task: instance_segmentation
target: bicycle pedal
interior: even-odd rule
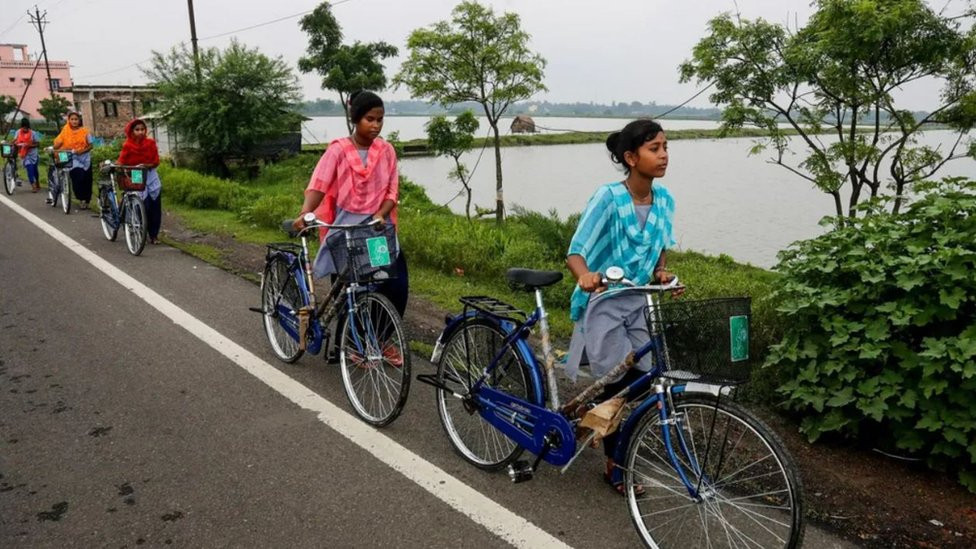
[[[513,483],[519,483],[532,480],[534,476],[534,471],[528,461],[522,460],[518,460],[508,465],[508,473],[509,477]]]

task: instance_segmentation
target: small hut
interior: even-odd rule
[[[511,126],[512,133],[536,133],[536,128],[534,120],[530,116],[524,115],[518,115],[514,117]]]

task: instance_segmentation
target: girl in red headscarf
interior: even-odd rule
[[[156,142],[147,136],[147,127],[144,121],[140,119],[132,119],[125,128],[126,139],[124,143],[117,164],[128,166],[140,166],[147,168],[146,177],[146,187],[140,194],[146,208],[147,222],[147,230],[150,243],[158,245],[158,236],[161,225],[161,182],[156,169],[160,162]]]

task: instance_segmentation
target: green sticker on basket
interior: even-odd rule
[[[748,315],[731,316],[729,320],[730,340],[730,357],[732,362],[747,360],[749,357],[749,328]]]
[[[64,151],[60,151],[59,150],[58,155],[59,162],[63,163],[68,161],[70,157],[68,152]]]
[[[385,236],[369,238],[366,241],[371,267],[381,267],[389,265],[391,262],[389,247]]]
[[[132,183],[137,184],[142,184],[144,181],[143,174],[143,170],[132,170],[130,180],[131,178]]]
[[[2,155],[5,156],[11,156],[12,154],[12,146],[7,144],[3,144],[2,147]]]

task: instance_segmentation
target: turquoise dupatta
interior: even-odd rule
[[[590,199],[582,215],[568,251],[569,255],[577,254],[583,257],[590,271],[605,272],[608,267],[617,266],[624,270],[625,277],[638,284],[648,283],[662,251],[675,245],[672,225],[675,204],[673,198],[665,187],[653,183],[653,201],[644,228],[640,227],[631,196],[622,181],[601,186]],[[571,319],[576,322],[583,317],[589,296],[577,285],[571,297]]]

